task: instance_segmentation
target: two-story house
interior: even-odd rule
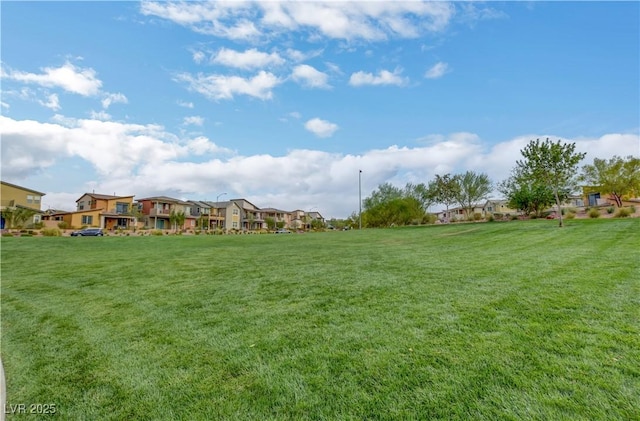
[[[3,216],[0,216],[0,228],[4,229],[7,222],[4,216],[6,216],[4,210],[11,211],[22,208],[36,212],[28,221],[24,221],[29,224],[41,222],[41,213],[42,197],[46,194],[41,192],[2,181],[0,181],[0,212]]]
[[[67,222],[70,227],[96,227],[109,230],[118,229],[125,229],[133,227],[135,218],[132,214],[133,201],[134,195],[126,196],[108,195],[92,193],[86,193],[76,200],[76,211],[67,213],[63,215],[63,220]]]
[[[145,227],[162,230],[165,229],[172,229],[177,227],[172,226],[172,213],[179,214],[184,213],[184,223],[176,228],[195,229],[197,217],[192,215],[191,211],[192,207],[190,202],[165,196],[157,196],[137,200],[139,204],[139,209],[144,216]]]

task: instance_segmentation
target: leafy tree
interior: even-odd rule
[[[424,215],[421,203],[416,199],[412,197],[403,197],[394,199],[377,205],[369,209],[363,213],[363,223],[369,227],[385,227],[395,225],[407,225],[415,221],[421,221]]]
[[[456,178],[449,174],[441,175],[437,175],[434,181],[430,181],[428,190],[432,192],[435,203],[445,204],[447,216],[448,216],[450,205],[454,204],[459,193],[460,188]]]
[[[384,203],[387,203],[395,199],[403,198],[403,189],[396,187],[389,183],[384,183],[379,185],[377,189],[372,192],[370,196],[364,199],[363,204],[363,208],[365,211],[372,208]]]
[[[640,158],[629,156],[625,158],[615,156],[607,161],[607,160],[595,158],[593,164],[588,164],[583,167],[580,181],[589,184],[591,190],[596,189],[601,189],[609,193],[615,200],[617,207],[622,207],[622,197],[625,195],[631,195],[635,196],[640,194]]]
[[[171,210],[170,215],[169,214],[171,224],[174,226],[174,231],[177,232],[179,227],[182,227],[185,221],[186,217],[184,211],[176,212],[175,209]]]
[[[555,143],[547,139],[541,143],[539,139],[532,141],[520,152],[524,159],[516,161],[516,171],[524,180],[528,180],[534,185],[545,185],[551,187],[555,199],[559,221],[559,226],[563,228],[563,222],[561,210],[561,196],[563,191],[572,191],[575,187],[577,166],[586,154],[575,152],[575,143],[564,144],[559,140]]]
[[[428,212],[429,208],[433,204],[435,200],[433,191],[430,190],[428,186],[423,183],[415,184],[407,183],[404,190],[404,197],[411,197],[417,200],[425,213]]]
[[[265,223],[267,224],[267,228],[270,229],[275,229],[276,225],[276,221],[275,218],[271,217],[265,217]]]
[[[478,174],[472,171],[468,171],[465,173],[460,175],[456,175],[455,179],[458,185],[456,193],[456,200],[465,211],[468,219],[470,218],[473,209],[473,205],[480,200],[485,198],[491,193],[492,185],[488,175],[483,173]]]
[[[499,184],[498,189],[507,199],[509,207],[520,210],[526,215],[533,214],[541,216],[543,211],[552,205],[555,201],[553,191],[547,186],[539,184],[533,184],[524,182],[513,176]]]
[[[18,228],[23,226],[25,222],[31,218],[36,214],[36,210],[20,207],[7,207],[1,211],[2,216],[5,220],[6,226],[7,229]]]

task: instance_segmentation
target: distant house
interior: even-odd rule
[[[165,196],[156,196],[137,200],[139,204],[139,209],[144,216],[145,227],[161,230],[166,229],[172,229],[171,222],[171,216],[172,212],[178,213],[183,212],[185,216],[185,222],[181,228],[190,229],[196,229],[196,217],[191,214],[192,205],[190,202]]]
[[[92,193],[86,193],[76,200],[76,210],[72,212],[52,214],[48,215],[48,220],[64,220],[70,228],[85,227],[96,227],[110,230],[115,229],[126,229],[132,227],[136,217],[131,214],[134,195],[126,196],[108,195]]]
[[[0,211],[7,209],[14,209],[23,208],[31,210],[35,212],[35,214],[28,224],[40,222],[42,213],[41,209],[42,201],[42,197],[46,194],[41,192],[24,187],[2,181],[0,181]],[[0,215],[0,228],[4,230],[6,222],[4,217]]]

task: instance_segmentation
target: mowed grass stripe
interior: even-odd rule
[[[554,221],[491,223],[293,235],[69,238],[2,238],[2,356],[7,376],[8,403],[55,402],[63,419],[640,419],[637,391],[640,387],[640,284],[640,219],[570,221],[565,229],[556,229]]]

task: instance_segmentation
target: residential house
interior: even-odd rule
[[[468,217],[466,208],[458,206],[458,207],[449,208],[448,211],[446,209],[441,211],[436,214],[437,218],[442,221],[447,221],[466,220]],[[474,213],[479,213],[484,217],[485,213],[483,204],[477,203],[472,205],[471,212],[469,216],[473,217]]]
[[[520,215],[521,212],[508,206],[508,200],[502,199],[488,199],[482,207],[482,215],[485,216],[496,214],[496,213],[506,215]]]
[[[221,229],[226,231],[243,229],[243,209],[234,201],[213,202],[207,201],[205,203],[211,206],[212,214],[212,224],[213,228]]]
[[[189,203],[190,211],[190,215],[196,218],[196,228],[208,230],[212,228],[212,210],[210,205],[204,202],[200,201],[192,200],[188,200],[187,203]]]
[[[138,201],[139,209],[144,216],[145,227],[161,230],[166,229],[172,229],[171,218],[172,212],[178,213],[183,212],[185,216],[185,221],[181,228],[186,229],[195,229],[197,217],[191,214],[192,204],[189,202],[165,196],[157,196],[140,199]]]
[[[2,181],[0,181],[0,210],[11,209],[17,209],[22,208],[31,210],[35,212],[35,214],[28,224],[40,222],[42,213],[41,209],[42,201],[42,197],[46,194],[41,192],[24,187]],[[5,221],[4,217],[0,216],[0,228],[4,230],[6,221]]]
[[[235,203],[241,210],[241,230],[259,230],[267,227],[263,215],[261,211],[257,206],[245,199],[231,199],[230,201]]]
[[[92,193],[86,193],[76,200],[76,211],[50,216],[61,218],[71,227],[96,227],[109,230],[118,229],[125,229],[132,228],[136,217],[132,215],[133,199],[133,195],[126,196],[108,195]]]
[[[272,219],[275,223],[277,227],[285,228],[290,226],[290,212],[285,211],[274,208],[262,208],[261,212],[263,219],[264,217],[266,229],[271,227],[266,226],[269,219]]]

